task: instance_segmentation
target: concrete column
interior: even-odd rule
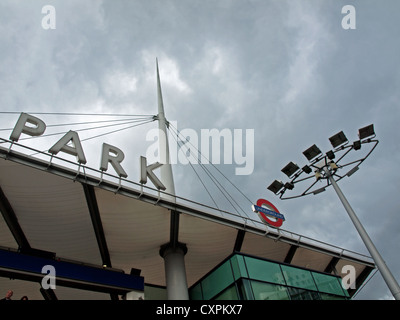
[[[144,292],[140,291],[131,291],[126,294],[126,300],[144,300]]]
[[[187,252],[187,248],[185,244],[179,243],[175,245],[169,243],[162,246],[160,250],[160,255],[164,258],[167,293],[168,300],[189,300],[188,286],[187,283],[186,273],[184,257]]]

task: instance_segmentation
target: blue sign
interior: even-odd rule
[[[268,209],[267,208],[255,205],[253,205],[253,211],[257,212],[261,212],[269,216],[274,217],[278,219],[285,220],[284,215]]]

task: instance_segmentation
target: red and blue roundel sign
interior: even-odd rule
[[[281,227],[282,224],[285,219],[284,217],[273,204],[268,201],[264,199],[258,199],[256,205],[252,205],[252,210],[258,214],[263,222],[269,225],[277,228]],[[272,220],[268,217],[276,218]],[[264,204],[267,207],[263,207]]]

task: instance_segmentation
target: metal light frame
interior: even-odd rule
[[[324,156],[315,144],[303,153],[310,162],[310,164],[303,167],[302,169],[294,171],[296,167],[293,166],[293,162],[289,163],[282,171],[288,175],[291,181],[284,183],[276,180],[267,188],[276,194],[279,194],[282,200],[296,198],[312,194],[316,195],[326,190],[326,188],[332,185],[370,254],[387,285],[396,300],[400,300],[400,287],[396,280],[377,249],[341,190],[336,182],[347,176],[350,176],[359,169],[359,167],[369,156],[379,143],[375,136],[374,128],[372,124],[363,128],[359,129],[359,139],[349,146],[348,141],[343,132],[340,132],[330,138],[331,143],[335,150],[328,151]],[[372,144],[371,148],[367,154],[359,159],[342,164],[345,160],[345,157],[353,150],[357,151],[361,148],[363,144]],[[303,193],[294,196],[284,197],[285,191],[294,189],[296,183],[302,182],[311,179],[316,179]],[[341,169],[351,167],[343,176],[338,173]],[[314,188],[317,183],[325,180],[324,187]],[[334,160],[338,151],[344,152],[335,162]],[[303,173],[307,174],[311,176],[305,178],[301,178]],[[314,168],[315,176],[310,175]]]
[[[321,152],[317,153],[319,149],[315,144],[303,152],[307,159],[311,159],[308,164],[297,170],[290,175],[290,181],[282,184],[281,188],[277,189],[278,184],[276,183],[281,181],[275,180],[267,189],[278,195],[282,200],[293,199],[312,194],[317,194],[322,192],[331,185],[330,181],[323,168],[329,166],[332,175],[336,182],[348,176],[348,177],[358,170],[359,166],[367,159],[379,143],[379,140],[373,138],[377,135],[373,134],[362,140],[357,140],[350,145],[342,131],[330,138],[332,145],[337,147],[332,150],[330,150],[324,154]],[[346,163],[345,158],[351,151],[360,149],[362,145],[368,145],[372,147],[366,155],[358,159]],[[285,196],[285,191],[294,189],[298,183],[303,182],[308,180],[312,181],[310,185],[302,192],[293,196]],[[331,139],[337,136],[345,137],[346,141],[343,139],[341,143],[333,142]],[[340,174],[338,173],[346,168],[350,169],[346,173]],[[290,161],[287,166],[282,169],[282,173],[290,165],[294,163]],[[335,156],[339,152],[345,152],[338,157]],[[373,130],[373,124],[364,128],[369,128]],[[327,182],[323,186],[319,185],[323,181]]]

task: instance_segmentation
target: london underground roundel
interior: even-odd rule
[[[252,210],[258,214],[263,222],[271,226],[278,228],[282,226],[283,222],[285,219],[283,215],[279,211],[272,203],[264,199],[258,199],[256,205],[252,205]]]

